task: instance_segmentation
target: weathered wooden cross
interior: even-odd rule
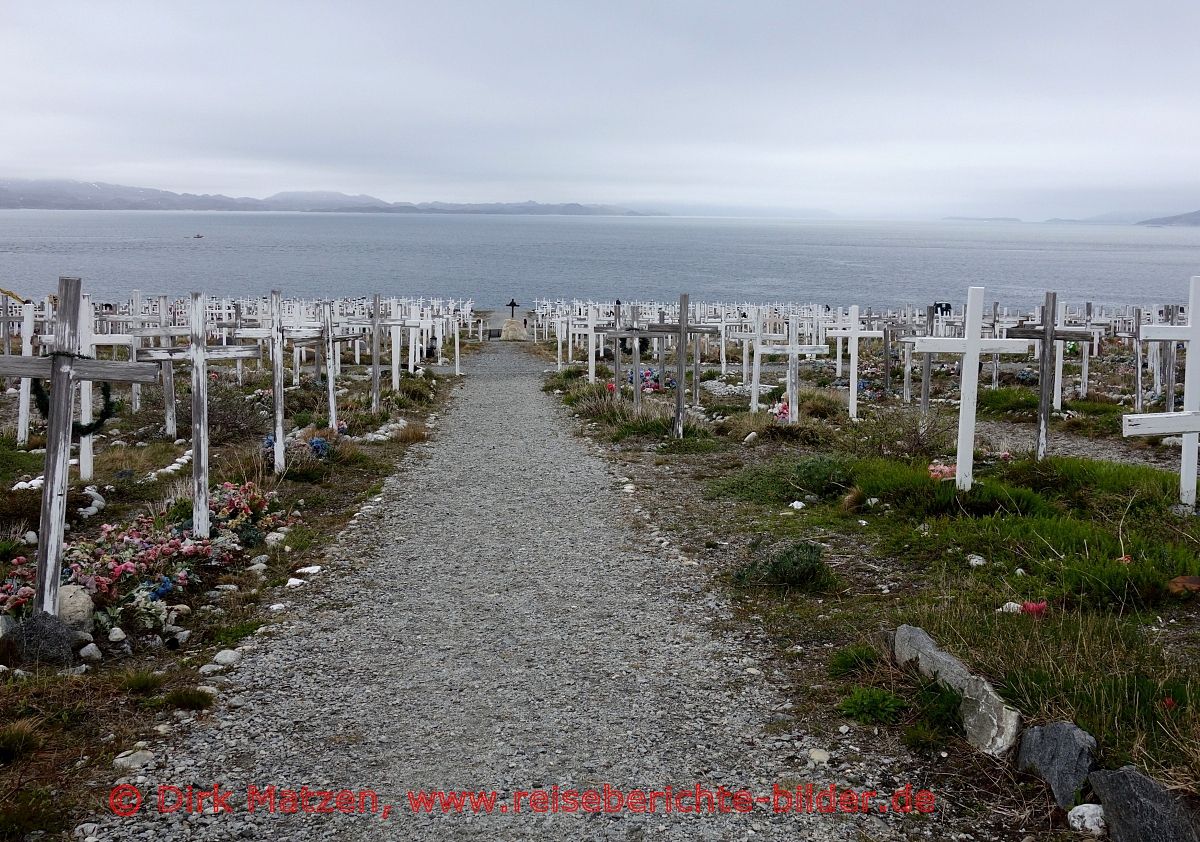
[[[622,354],[621,340],[628,339],[632,340],[633,394],[633,406],[636,413],[641,410],[641,339],[648,337],[649,331],[638,324],[638,316],[635,308],[632,323],[626,326],[623,319],[620,300],[615,303],[615,323],[613,327],[598,329],[597,333],[601,333],[614,340],[614,378],[615,394],[619,399],[623,387]]]
[[[81,306],[81,280],[77,277],[60,277],[58,288],[59,307],[54,324],[54,349],[48,357],[0,356],[0,375],[50,380],[49,407],[43,490],[38,537],[35,608],[56,615],[66,517],[73,409],[74,383],[97,380],[134,383],[154,383],[159,377],[158,367],[153,365],[85,359],[79,356],[79,317]]]
[[[1154,435],[1180,435],[1182,439],[1180,478],[1180,502],[1186,506],[1195,508],[1197,494],[1197,447],[1200,440],[1200,308],[1200,276],[1193,276],[1190,282],[1187,325],[1142,325],[1141,332],[1142,339],[1187,343],[1184,386],[1183,411],[1142,414],[1128,414],[1123,416],[1123,436]]]
[[[700,360],[699,337],[703,334],[719,335],[718,327],[693,324],[689,324],[689,297],[687,293],[682,293],[679,302],[679,321],[674,324],[662,322],[654,323],[647,326],[647,331],[661,336],[672,335],[677,337],[676,352],[676,378],[675,413],[673,431],[674,438],[682,440],[684,431],[686,378],[688,347],[688,337],[692,335],[695,339],[693,380],[693,403],[698,406],[700,402]]]
[[[1061,405],[1061,376],[1055,374],[1056,344],[1074,341],[1091,344],[1094,340],[1092,332],[1084,330],[1066,330],[1057,328],[1057,294],[1051,291],[1046,293],[1041,325],[1009,327],[1006,332],[1006,337],[1039,341],[1039,385],[1040,391],[1035,459],[1040,462],[1047,455],[1049,422],[1052,409]],[[1057,355],[1061,360],[1061,353]]]
[[[859,356],[859,340],[866,338],[883,338],[883,330],[863,330],[860,320],[858,305],[851,305],[849,309],[848,325],[830,328],[826,332],[827,337],[843,337],[848,339],[850,363],[849,384],[850,388],[849,399],[849,418],[857,418]],[[838,355],[839,373],[840,371],[840,351]]]
[[[789,318],[787,335],[765,334],[761,328],[761,313],[756,313],[755,339],[752,349],[754,354],[751,381],[750,412],[758,412],[761,383],[761,359],[763,355],[784,354],[788,356],[788,381],[787,392],[789,396],[789,422],[793,423],[797,420],[795,399],[799,372],[799,355],[827,354],[829,349],[827,344],[815,345],[801,344],[799,340],[799,316],[793,313]],[[786,340],[782,343],[772,342],[778,339]]]
[[[962,337],[915,337],[903,340],[912,344],[914,351],[921,353],[962,354],[959,418],[956,463],[956,487],[965,492],[972,487],[975,426],[980,357],[981,353],[1027,353],[1031,342],[1019,339],[982,339],[982,329],[984,287],[969,287]]]

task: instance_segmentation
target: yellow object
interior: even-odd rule
[[[1,293],[22,303],[23,303],[27,300],[25,298],[10,290],[2,288],[0,288],[0,293]]]

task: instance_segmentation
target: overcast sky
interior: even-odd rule
[[[324,189],[371,193],[392,201],[572,201],[769,209],[822,208],[844,215],[901,217],[957,214],[1038,217],[1085,215],[1113,210],[1180,211],[1200,208],[1200,4],[1193,2],[972,2],[617,0],[354,2],[109,2],[0,0],[0,176],[66,177],[187,191],[262,196],[284,189]]]

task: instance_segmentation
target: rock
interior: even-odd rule
[[[286,534],[277,532],[273,532],[265,535],[264,543],[269,547],[275,547],[284,541],[286,537]]]
[[[192,632],[186,629],[175,634],[176,641],[181,645],[186,643],[189,639]]]
[[[822,749],[814,748],[809,750],[808,754],[810,761],[817,765],[827,765],[830,759],[830,755],[828,751]]]
[[[1181,804],[1160,784],[1138,771],[1135,767],[1128,765],[1116,770],[1098,770],[1091,773],[1088,780],[1103,805],[1103,817],[1113,842],[1140,842],[1145,839],[1160,842],[1197,842],[1197,834]]]
[[[11,634],[21,659],[32,663],[69,664],[73,661],[76,632],[60,619],[45,612],[40,611],[25,618]]]
[[[38,537],[36,532],[31,530],[26,532],[23,537],[24,543],[28,545],[36,545],[38,542]]]
[[[97,835],[100,830],[99,825],[95,823],[89,822],[78,825],[72,832],[72,838],[80,839]]]
[[[81,664],[76,666],[63,669],[58,671],[57,675],[70,677],[71,676],[79,676],[88,672],[89,668],[88,664]]]
[[[10,634],[17,628],[19,624],[17,620],[8,613],[0,614],[0,638]]]
[[[57,603],[59,619],[78,632],[91,632],[94,624],[94,604],[90,595],[83,586],[75,584],[65,584],[60,587]]]
[[[311,565],[296,570],[295,573],[305,575],[314,575],[320,573],[322,567],[318,565]]]
[[[267,565],[263,563],[256,563],[258,564],[253,564],[247,567],[247,571],[259,574],[263,574],[267,569]]]
[[[200,667],[198,671],[202,676],[208,676],[223,672],[226,668],[224,666],[214,663],[209,663]]]
[[[806,503],[802,501],[794,501],[790,504],[790,508],[798,511],[803,509],[806,507]]]
[[[758,436],[757,432],[750,432],[743,440],[743,444],[749,445],[750,444],[757,440]]]
[[[222,666],[231,666],[236,664],[240,661],[242,657],[241,653],[236,650],[230,649],[225,649],[218,652],[213,658],[213,662]]]
[[[110,642],[118,643],[124,641],[128,635],[119,627],[114,627],[109,631],[108,638]]]
[[[967,556],[967,562],[970,567],[974,568],[983,566],[987,564],[987,560],[983,556],[976,554],[971,554]]]
[[[1012,602],[1005,602],[997,611],[1000,613],[1021,613],[1022,607],[1020,603]]]
[[[1072,830],[1089,833],[1094,836],[1101,836],[1105,834],[1107,828],[1104,818],[1104,811],[1102,806],[1098,804],[1081,804],[1071,809],[1067,817],[1068,825]]]
[[[1063,721],[1027,729],[1022,736],[1016,764],[1019,770],[1032,773],[1046,782],[1050,787],[1056,802],[1062,809],[1070,809],[1078,799],[1078,794],[1095,766],[1096,739],[1070,722]]]
[[[507,341],[527,341],[529,337],[525,329],[520,321],[513,318],[505,319],[502,326],[500,339]]]
[[[265,554],[261,554],[251,558],[251,566],[260,565],[266,566],[270,561],[270,556]]]
[[[199,691],[206,693],[214,697],[218,697],[221,693],[217,688],[210,685],[199,685],[195,688]]]
[[[98,662],[103,660],[103,655],[98,646],[94,643],[89,643],[82,648],[78,654],[81,659],[90,662]]]
[[[1192,593],[1200,592],[1200,576],[1187,576],[1185,575],[1176,577],[1167,583],[1167,588],[1172,594],[1181,595]]]
[[[924,675],[935,679],[958,692],[963,697],[959,710],[967,740],[974,747],[992,756],[1000,757],[1015,745],[1020,727],[1020,715],[1017,710],[1006,704],[986,679],[972,675],[960,660],[940,649],[925,631],[915,626],[902,625],[896,630],[893,640],[893,654],[897,664],[904,665],[916,660],[918,670]]]
[[[140,769],[146,765],[153,762],[155,758],[152,752],[145,750],[124,752],[116,757],[113,762],[114,767],[120,770],[128,771],[132,771]]]
[[[285,586],[289,588],[295,588],[304,586],[307,581],[293,577],[287,580]]]
[[[231,583],[229,584],[219,584],[214,586],[214,590],[225,592],[235,592],[239,590],[239,586]]]

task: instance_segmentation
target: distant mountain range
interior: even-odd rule
[[[505,215],[603,215],[636,216],[660,215],[611,206],[574,203],[544,204],[535,202],[462,204],[439,202],[417,203],[390,203],[372,196],[320,191],[297,191],[277,193],[264,199],[207,194],[176,193],[163,190],[90,182],[49,180],[0,179],[0,209],[117,210],[196,210],[386,213],[494,214]]]
[[[1172,226],[1200,226],[1200,210],[1191,212],[1170,216],[1147,219],[1138,222],[1139,225]]]

